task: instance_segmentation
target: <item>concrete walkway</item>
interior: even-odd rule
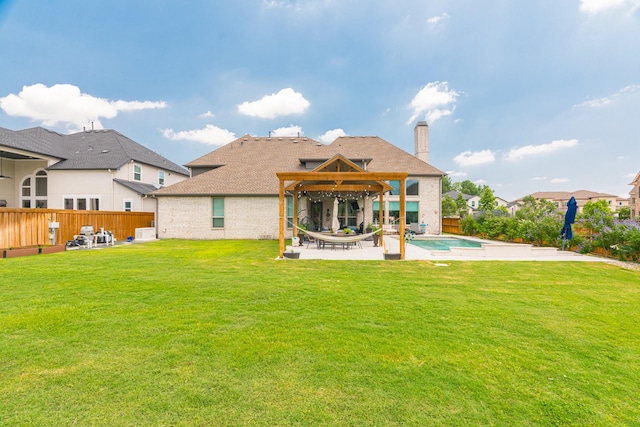
[[[606,262],[610,260],[602,258],[582,255],[568,251],[560,251],[553,248],[536,248],[530,245],[481,241],[489,243],[484,249],[466,248],[456,248],[451,251],[435,251],[424,249],[410,243],[406,244],[405,260],[454,261],[452,260],[477,261],[495,260],[567,261]],[[295,252],[300,252],[300,259],[349,260],[384,260],[384,247],[373,247],[373,241],[360,241],[361,246],[352,246],[347,249],[340,245],[332,247],[328,243],[324,249],[320,248],[314,243],[307,245],[307,241],[301,246],[293,248]],[[386,235],[384,239],[389,253],[399,253],[399,246],[400,242],[398,236]],[[292,249],[289,244],[287,250]]]

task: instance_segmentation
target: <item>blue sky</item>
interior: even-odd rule
[[[93,127],[114,129],[182,165],[241,135],[298,134],[330,143],[338,135],[377,135],[413,154],[413,128],[418,120],[427,120],[430,127],[430,162],[459,182],[466,179],[491,186],[500,197],[510,200],[538,191],[572,191],[584,189],[626,196],[632,179],[640,170],[640,0],[540,0],[536,1],[412,0],[377,1],[333,0],[252,0],[230,1],[112,0],[108,2],[70,0],[0,1],[0,126],[15,130],[39,126],[66,133]]]

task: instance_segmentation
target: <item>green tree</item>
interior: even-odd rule
[[[445,175],[442,179],[442,193],[446,193],[450,191],[454,190],[454,185],[450,177]]]
[[[625,206],[623,207],[622,207],[616,211],[618,219],[623,220],[630,219],[631,217],[631,210],[629,206]]]
[[[469,180],[465,180],[457,184],[456,189],[457,190],[468,195],[480,195],[481,189],[472,182]]]
[[[459,192],[457,197],[455,201],[455,203],[457,207],[457,213],[461,218],[468,215],[469,213],[469,209],[466,201],[463,195]]]
[[[457,216],[458,214],[458,209],[456,203],[449,195],[445,195],[442,200],[442,216],[445,217],[450,217]]]
[[[512,225],[507,231],[509,236],[517,236],[522,238],[526,241],[535,243],[541,245],[545,243],[558,246],[560,239],[560,230],[562,229],[563,217],[558,212],[554,203],[544,199],[536,200],[532,196],[528,196],[523,199],[522,204],[516,212],[515,216],[517,224],[515,231]]]
[[[487,186],[485,186],[482,191],[478,207],[480,211],[489,212],[494,211],[497,207],[497,200],[492,190]]]
[[[611,228],[614,224],[614,219],[606,200],[601,199],[595,202],[591,201],[586,202],[578,219],[583,225],[585,227],[596,233],[600,233],[606,228]]]

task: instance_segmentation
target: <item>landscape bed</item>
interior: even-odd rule
[[[167,240],[90,251],[72,251],[48,255],[0,260],[0,425],[294,425],[634,425],[640,420],[639,394],[640,272],[601,263],[557,262],[459,262],[309,261],[305,263],[274,261],[279,245],[274,241],[191,241]]]

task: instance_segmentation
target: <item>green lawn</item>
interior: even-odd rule
[[[451,262],[447,268],[420,261],[277,261],[276,241],[168,241],[0,260],[0,425],[68,426],[73,425],[267,425],[421,425],[562,425],[640,425],[640,273],[601,263],[557,262]]]

